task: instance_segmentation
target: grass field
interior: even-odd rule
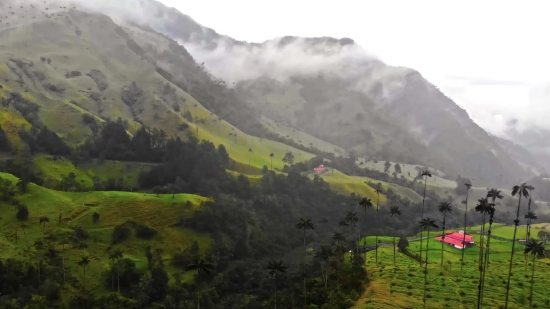
[[[145,246],[150,245],[154,249],[164,249],[163,258],[172,281],[177,272],[184,272],[171,266],[170,259],[174,254],[191,245],[194,240],[198,242],[202,251],[206,251],[210,245],[210,238],[205,235],[200,235],[186,229],[172,226],[188,216],[207,199],[199,196],[185,194],[156,196],[151,194],[120,192],[95,192],[73,193],[54,191],[30,184],[28,193],[24,195],[17,195],[16,198],[29,209],[29,219],[23,222],[16,220],[14,207],[5,203],[0,203],[2,213],[0,231],[0,248],[3,258],[14,257],[21,259],[31,258],[35,261],[44,254],[33,244],[37,241],[42,241],[45,249],[51,246],[57,249],[64,258],[67,274],[74,276],[82,283],[82,269],[78,267],[77,262],[83,252],[71,245],[62,246],[62,242],[72,235],[74,228],[81,227],[88,233],[86,254],[90,256],[91,262],[86,273],[86,286],[99,294],[106,290],[101,280],[105,278],[104,272],[109,269],[108,250],[119,248],[124,251],[124,256],[135,261],[138,268],[142,269],[146,268],[147,262],[144,252]],[[128,240],[116,245],[112,244],[112,233],[115,226],[126,222],[127,219],[156,229],[159,233],[151,240],[141,240],[132,235]],[[8,174],[0,173],[0,177],[16,183],[18,179]],[[41,216],[47,216],[50,221],[43,226],[38,223]],[[96,211],[99,215],[99,221],[93,224],[92,215]],[[184,278],[193,274],[188,272]]]
[[[375,266],[375,251],[368,252],[366,263],[371,281],[367,289],[356,303],[355,309],[378,308],[422,308],[424,275],[423,270],[415,260],[397,251],[396,260],[396,267],[393,266],[393,247],[379,247],[378,257],[379,265]],[[467,248],[465,252],[464,269],[460,270],[461,251],[445,245],[444,250],[444,269],[440,267],[441,257],[441,243],[430,239],[428,255],[428,284],[426,308],[475,308],[477,301],[477,286],[479,278],[478,265],[479,247]],[[505,287],[507,278],[511,246],[511,241],[501,241],[493,239],[491,245],[490,263],[486,276],[484,303],[484,308],[497,308],[504,304]],[[509,308],[522,308],[528,306],[531,269],[531,260],[525,261],[522,245],[516,245],[513,268],[513,274],[510,286],[510,301]],[[550,304],[550,296],[547,292],[547,287],[550,283],[550,259],[545,258],[537,261],[536,266],[534,284],[533,303],[539,308],[548,308]],[[420,242],[410,242],[408,250],[413,253],[419,253]],[[479,235],[473,235],[475,243],[479,243]],[[384,241],[392,241],[387,237],[378,237]],[[422,243],[425,249],[426,241]]]
[[[342,156],[347,152],[342,148],[322,140],[300,130],[286,126],[286,125],[277,123],[269,118],[263,117],[261,119],[262,124],[270,131],[290,140],[298,144],[300,144],[306,147],[310,147],[311,146],[324,152],[332,153],[338,156]]]
[[[90,188],[93,187],[93,179],[96,177],[104,182],[113,179],[117,181],[122,177],[126,186],[136,187],[140,173],[151,168],[154,164],[134,162],[128,162],[110,161],[106,160],[101,163],[96,159],[80,164],[75,167],[72,162],[65,158],[54,160],[50,155],[38,155],[33,160],[34,166],[40,177],[49,183],[49,187],[54,186],[71,173],[75,174],[75,180],[82,185]]]

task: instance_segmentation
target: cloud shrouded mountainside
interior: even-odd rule
[[[501,143],[471,120],[467,113],[414,70],[387,66],[370,55],[350,39],[284,37],[261,43],[250,44],[234,40],[196,23],[191,18],[172,9],[166,9],[161,22],[153,26],[175,38],[188,50],[199,63],[203,62],[212,74],[225,80],[237,90],[241,98],[259,108],[265,116],[299,127],[312,134],[374,159],[392,159],[423,164],[444,169],[450,174],[466,175],[484,182],[500,179],[526,177],[539,167],[536,161],[510,153]]]
[[[231,102],[248,102],[255,112],[250,116],[259,114],[300,128],[311,134],[368,158],[422,164],[441,169],[452,177],[464,175],[484,183],[501,182],[505,179],[527,178],[536,167],[536,163],[517,155],[513,155],[494,138],[472,121],[466,112],[414,70],[388,66],[373,57],[350,39],[284,37],[261,43],[250,44],[234,40],[195,22],[192,18],[152,0],[133,0],[115,1],[100,0],[96,1],[76,1],[79,7],[107,14],[117,23],[127,22],[148,26],[177,40],[184,48],[181,53],[189,52],[198,63],[203,63],[213,76],[223,79],[232,88],[229,100],[222,101],[226,96],[220,96],[226,114],[250,112],[244,110],[246,105]],[[201,91],[189,92],[208,107],[211,100],[208,89],[200,86],[205,78],[187,81],[185,85]],[[173,70],[177,65],[166,58],[164,69],[171,65]],[[183,68],[174,75],[186,75]]]

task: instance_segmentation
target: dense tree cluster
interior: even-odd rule
[[[10,150],[10,143],[6,134],[0,125],[0,151],[4,151],[5,152]]]

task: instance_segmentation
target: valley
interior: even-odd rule
[[[278,307],[318,309],[371,308],[421,308],[424,292],[428,291],[427,308],[472,308],[477,301],[478,253],[482,227],[494,210],[493,236],[484,306],[501,308],[511,243],[515,243],[510,307],[527,304],[531,265],[524,263],[524,243],[513,237],[513,220],[521,219],[519,235],[523,235],[525,208],[535,217],[532,238],[550,222],[550,198],[544,172],[525,148],[487,134],[459,107],[413,69],[393,67],[371,58],[351,39],[284,37],[262,43],[242,43],[199,24],[188,16],[152,0],[138,2],[148,9],[145,20],[124,16],[108,2],[92,8],[90,3],[60,1],[0,3],[0,240],[0,309],[37,308],[103,309],[112,308],[251,308]],[[458,250],[428,239],[427,290],[421,283],[425,271],[418,262],[420,222],[431,216],[440,226],[444,202],[453,209],[446,214],[447,229],[462,229],[464,216],[477,245],[467,249],[462,272]],[[322,60],[309,72],[275,63],[271,77],[260,58],[244,67],[240,78],[232,78],[241,68],[230,67],[220,73],[215,56],[231,61],[236,52],[274,52],[284,56],[291,49]],[[533,302],[542,309],[550,300],[546,294],[548,257],[537,258]],[[391,242],[402,235],[410,244],[398,252],[394,266]],[[495,204],[482,204],[493,186],[503,195]],[[363,245],[375,246],[376,234],[383,246],[363,254],[349,254]],[[536,183],[536,189],[523,185],[520,194],[512,194],[513,184]],[[444,251],[445,269],[438,263]],[[439,226],[430,235],[442,234]],[[399,208],[400,216],[388,215]],[[467,191],[463,183],[474,184]]]

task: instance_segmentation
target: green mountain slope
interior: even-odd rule
[[[29,259],[36,261],[40,259],[43,249],[49,246],[55,248],[64,259],[67,280],[75,280],[74,286],[84,286],[82,269],[76,264],[84,253],[91,258],[91,265],[86,275],[86,286],[94,290],[104,291],[104,272],[109,270],[108,256],[110,251],[120,249],[124,251],[124,256],[134,261],[138,269],[145,269],[148,263],[142,248],[152,243],[154,248],[162,249],[167,258],[191,246],[194,241],[198,242],[202,251],[208,250],[211,241],[208,236],[195,233],[190,230],[174,226],[184,219],[190,217],[197,208],[207,199],[199,196],[184,194],[155,196],[151,194],[120,192],[96,192],[74,193],[56,191],[30,184],[28,193],[17,197],[18,201],[27,207],[29,212],[28,219],[22,221],[16,220],[16,209],[5,202],[0,202],[0,207],[4,209],[2,217],[2,226],[0,230],[0,245],[4,258],[12,257],[24,260]],[[112,244],[114,228],[129,221],[155,229],[158,233],[152,238],[153,242],[138,238],[133,230],[129,238],[119,244]],[[77,242],[74,237],[75,231],[79,226],[86,231],[86,235],[82,240],[88,246],[85,252],[77,247]],[[17,183],[18,179],[8,174],[0,173],[2,179]],[[175,274],[184,270],[169,266],[172,281]],[[42,226],[39,219],[45,216],[49,217],[49,222]],[[93,213],[99,214],[99,219],[94,224]]]

